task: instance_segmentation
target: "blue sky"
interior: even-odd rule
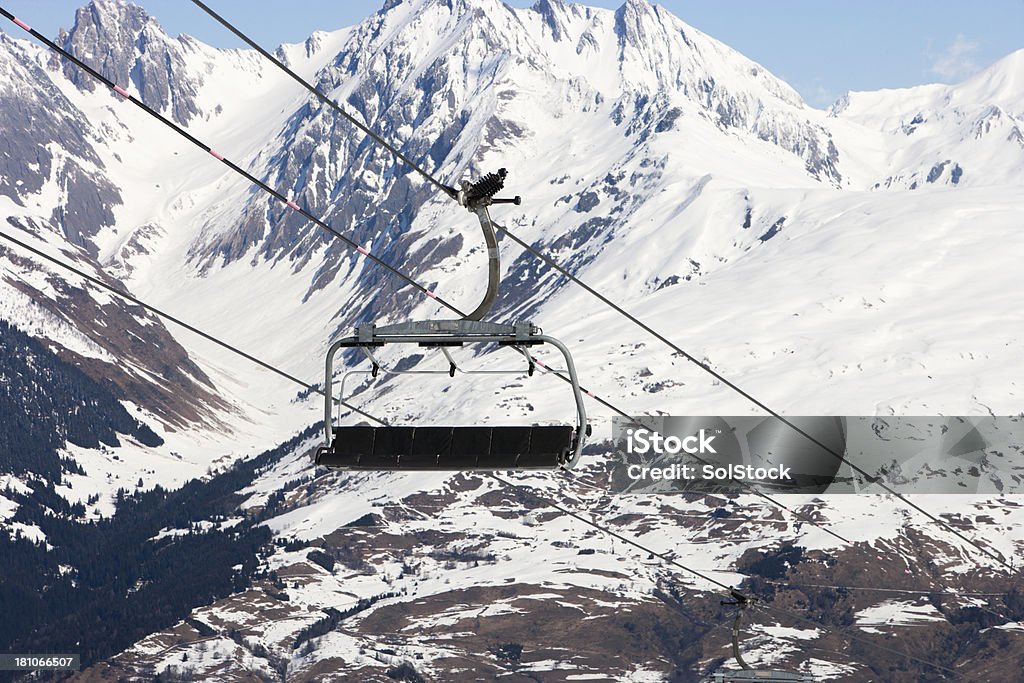
[[[791,84],[813,105],[825,106],[846,91],[908,86],[928,82],[956,82],[1013,51],[1024,47],[1024,0],[987,0],[983,3],[958,0],[666,0],[659,3],[687,22],[759,62]],[[381,7],[381,0],[206,0],[208,4],[265,44],[275,46],[282,42],[300,42],[315,29],[334,29],[354,23]],[[173,35],[184,31],[217,46],[237,46],[237,41],[187,0],[139,0]],[[74,9],[87,0],[0,0],[5,7],[49,35],[73,22]],[[587,5],[616,8],[622,0],[590,0]],[[526,8],[533,0],[513,0],[509,4]]]

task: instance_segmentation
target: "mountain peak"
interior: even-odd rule
[[[647,0],[624,0],[623,4],[614,11],[617,17],[639,16],[644,14],[648,14],[655,11],[655,7]]]
[[[126,0],[92,0],[89,4],[76,10],[74,27],[68,32],[62,31],[57,41],[67,50],[95,68],[106,77],[122,87],[133,86],[145,103],[169,114],[179,123],[186,124],[199,111],[194,101],[198,86],[188,76],[183,57],[184,47],[182,40],[170,38],[155,19],[142,7]],[[91,92],[97,87],[95,80],[69,63],[63,63],[65,75],[80,89]]]
[[[557,16],[557,13],[566,11],[567,7],[567,3],[563,0],[537,0],[530,9],[544,16]]]
[[[561,40],[566,34],[566,28],[569,14],[576,9],[576,5],[569,5],[563,0],[538,0],[530,9],[538,14],[551,32],[552,37],[556,42]]]
[[[1024,47],[1010,53],[956,87],[963,90],[970,100],[992,103],[1014,110],[1018,114],[1024,114]]]
[[[674,16],[662,12],[646,0],[627,0],[614,12],[615,30],[621,44],[632,45],[642,49],[646,49],[648,40],[653,36],[655,41],[664,41],[667,36],[675,32],[677,28],[674,24],[678,21]]]
[[[506,9],[507,5],[501,0],[386,0],[380,12],[385,13],[398,8],[404,8],[414,11],[420,11],[435,6],[440,6],[446,8],[454,14],[470,9]]]
[[[124,0],[92,0],[87,5],[76,10],[74,25],[71,32],[95,31],[97,36],[120,39],[126,36],[136,36],[149,26],[161,31],[159,25],[143,7]]]

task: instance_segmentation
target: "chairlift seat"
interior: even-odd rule
[[[590,432],[578,378],[569,349],[558,340],[545,335],[530,322],[503,324],[464,319],[460,320],[414,321],[381,327],[371,324],[359,325],[355,335],[335,341],[328,351],[325,370],[325,444],[317,451],[316,464],[332,468],[374,470],[484,470],[572,468],[580,458],[585,439]],[[333,410],[334,357],[341,349],[361,349],[373,365],[371,371],[349,370],[342,379],[341,392],[344,397],[345,377],[354,374],[368,374],[375,379],[380,371],[389,375],[447,375],[453,378],[459,370],[444,346],[489,343],[518,349],[528,360],[527,375],[533,375],[534,362],[524,347],[549,343],[562,353],[575,406],[576,424],[548,426],[346,426],[335,424]],[[379,363],[372,350],[388,344],[414,344],[440,348],[451,365],[447,371],[429,371],[388,369]]]
[[[742,670],[714,673],[712,679],[712,683],[814,683],[812,675],[777,670],[759,669],[746,669]]]
[[[334,468],[377,470],[456,470],[553,469],[565,465],[572,456],[576,441],[576,428],[566,425],[550,426],[335,426],[330,444],[317,452],[317,464]]]

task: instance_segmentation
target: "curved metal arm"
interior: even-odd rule
[[[480,222],[488,252],[488,285],[484,298],[474,310],[465,316],[464,320],[481,321],[490,310],[497,296],[500,280],[500,265],[495,228],[490,218],[487,206],[494,204],[521,204],[521,197],[517,196],[510,198],[496,198],[495,195],[503,189],[507,171],[504,167],[495,172],[487,174],[473,183],[464,182],[456,197],[459,204],[476,214]]]
[[[495,229],[491,219],[486,204],[469,209],[478,217],[483,232],[488,254],[488,280],[487,289],[483,299],[474,310],[466,315],[464,319],[479,321],[489,312],[497,297],[500,281],[500,259]]]
[[[740,631],[740,626],[744,610],[742,608],[738,610],[734,620],[732,631],[732,643],[733,655],[742,669],[749,670],[752,668],[745,661],[741,656],[739,643]]]
[[[546,335],[538,335],[536,338],[550,344],[559,350],[563,355],[571,382],[577,410],[578,426],[574,452],[569,461],[564,465],[564,469],[570,469],[575,466],[581,456],[588,429],[586,410],[573,359],[568,349],[561,341]]]

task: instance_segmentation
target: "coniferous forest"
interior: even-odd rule
[[[62,465],[58,450],[69,443],[88,448],[119,445],[118,434],[129,435],[146,446],[158,446],[163,442],[151,429],[132,418],[111,391],[77,367],[64,361],[38,341],[0,319],[0,473],[34,473],[50,481],[60,481]],[[65,459],[64,468],[75,466]]]

